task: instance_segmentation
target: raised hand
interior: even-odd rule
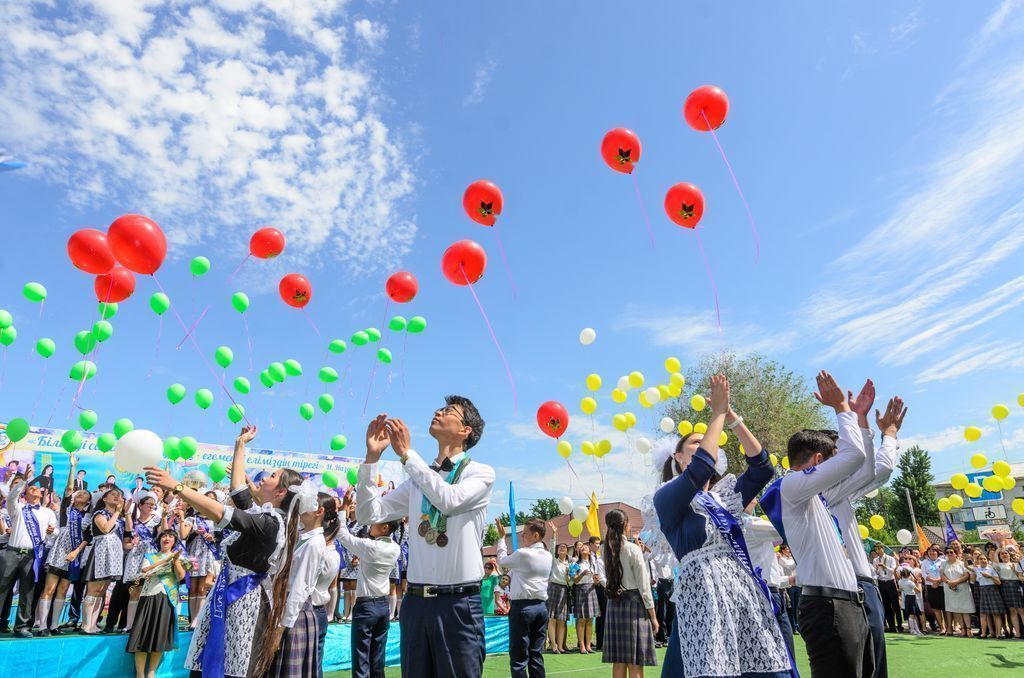
[[[848,400],[850,409],[858,415],[858,422],[861,428],[868,428],[868,415],[872,408],[875,398],[875,388],[871,379],[867,379],[864,385],[858,395],[854,396],[852,391],[848,391]]]
[[[908,410],[899,396],[895,396],[889,400],[886,410],[884,415],[880,415],[876,408],[876,424],[883,434],[894,438],[902,426],[902,424]]]
[[[376,463],[379,459],[381,455],[387,448],[390,442],[385,424],[387,420],[387,415],[382,413],[369,422],[366,434],[366,463]]]
[[[247,445],[255,439],[257,432],[257,427],[254,425],[243,427],[239,435],[236,439],[236,443],[239,443],[243,445]]]
[[[711,400],[712,410],[715,415],[728,413],[730,406],[730,386],[727,377],[723,374],[719,373],[711,377],[710,383],[711,389]]]
[[[169,491],[174,489],[178,483],[176,479],[166,470],[158,467],[146,467],[144,470],[147,482],[151,487],[156,486],[162,487],[164,490]]]
[[[496,519],[495,523],[497,530],[499,539],[503,539],[506,537],[507,533],[506,529],[504,525],[500,519]]]
[[[388,432],[388,437],[392,446],[396,453],[403,457],[411,447],[411,435],[408,428],[401,419],[387,419],[386,427]]]
[[[816,378],[818,389],[814,394],[815,398],[822,404],[833,408],[837,413],[851,411],[850,406],[845,397],[842,390],[838,385],[832,375],[825,371],[820,371]]]

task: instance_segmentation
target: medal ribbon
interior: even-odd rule
[[[446,532],[447,517],[442,514],[436,507],[435,508],[424,493],[421,505],[421,513],[425,516],[429,516],[430,527],[441,533]],[[470,460],[467,454],[449,473],[446,479],[446,483],[450,485],[457,483]]]

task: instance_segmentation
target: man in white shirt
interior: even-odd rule
[[[31,638],[32,610],[36,585],[41,575],[45,581],[44,562],[45,538],[57,528],[57,518],[52,510],[41,505],[43,490],[37,482],[28,485],[22,480],[13,485],[7,501],[7,511],[12,523],[7,547],[0,552],[0,601],[11,592],[17,582],[19,593],[19,603],[13,636],[23,638]],[[26,477],[31,476],[31,466],[26,471]],[[20,500],[24,494],[24,505]]]
[[[360,558],[356,590],[356,601],[352,611],[351,643],[352,671],[353,678],[376,678],[384,676],[385,656],[390,619],[389,595],[390,587],[389,575],[400,553],[400,546],[390,536],[400,527],[400,520],[370,525],[368,538],[357,537],[348,530],[343,529],[338,532],[337,539],[347,552]],[[342,507],[340,517],[343,524],[348,522],[348,504]]]
[[[524,546],[509,556],[505,544],[506,530],[500,519],[496,521],[498,536],[496,552],[498,565],[511,571],[509,625],[509,659],[512,678],[541,678],[545,675],[543,654],[548,620],[546,606],[548,582],[553,558],[543,544],[546,531],[545,523],[538,519],[530,519],[524,526],[522,534]]]
[[[412,449],[409,430],[401,420],[379,415],[368,426],[366,460],[359,468],[356,517],[360,524],[369,525],[408,517],[410,526],[416,526],[409,536],[408,586],[401,613],[401,659],[403,676],[422,678],[478,678],[482,673],[485,650],[484,622],[479,590],[484,571],[480,554],[487,512],[495,476],[491,467],[469,459],[467,452],[479,441],[485,423],[471,401],[460,396],[447,396],[446,405],[435,411],[428,432],[439,444],[435,464],[430,466]],[[376,482],[378,460],[390,443],[410,478],[383,496]]]
[[[883,604],[886,624],[886,630],[890,633],[902,632],[902,616],[898,593],[895,581],[895,571],[898,565],[897,560],[891,555],[886,553],[883,545],[879,542],[874,545],[872,564]]]

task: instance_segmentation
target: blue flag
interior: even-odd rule
[[[511,547],[512,551],[517,550],[516,514],[513,484],[510,480],[509,487],[509,511],[510,521]]]
[[[946,526],[945,537],[947,544],[954,540],[959,541],[959,539],[951,523],[948,513],[945,516],[946,522]]]

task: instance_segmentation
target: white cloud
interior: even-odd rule
[[[965,426],[953,426],[938,431],[916,434],[911,434],[901,438],[900,447],[904,450],[916,445],[934,455],[943,451],[966,444],[963,433]],[[995,429],[983,426],[983,435],[989,434]]]
[[[983,370],[990,369],[1006,370],[1015,368],[1024,367],[1024,342],[1009,342],[1002,340],[983,342],[979,340],[963,349],[945,357],[921,371],[915,379],[915,383],[924,383],[951,380]]]
[[[773,353],[787,349],[796,339],[796,333],[791,331],[769,332],[752,323],[723,323],[721,335],[717,325],[716,315],[712,312],[690,312],[680,309],[670,309],[629,305],[614,325],[616,330],[640,330],[653,345],[685,349],[689,354],[698,355],[717,352],[725,348],[741,354],[754,352]]]
[[[346,60],[342,49],[349,30],[371,45],[386,36],[386,27],[363,19],[346,26],[343,0],[297,3],[292,0],[221,0],[213,5],[196,0],[132,2],[93,0],[90,4],[72,5],[66,18],[55,22],[48,2],[5,3],[5,30],[0,35],[0,89],[1,142],[15,148],[45,180],[66,186],[74,203],[116,211],[127,206],[155,217],[175,243],[198,243],[205,237],[247,237],[255,225],[273,224],[287,233],[290,251],[316,261],[342,260],[353,273],[368,267],[389,267],[408,251],[417,227],[400,209],[415,184],[405,151],[382,117],[374,71],[368,62]]]
[[[914,33],[919,28],[920,24],[918,13],[918,8],[915,8],[900,19],[897,23],[890,27],[890,36],[894,41],[901,42]]]
[[[485,95],[486,88],[490,81],[497,64],[496,60],[489,55],[482,64],[477,68],[471,92],[464,99],[464,105],[473,105],[482,103]]]

